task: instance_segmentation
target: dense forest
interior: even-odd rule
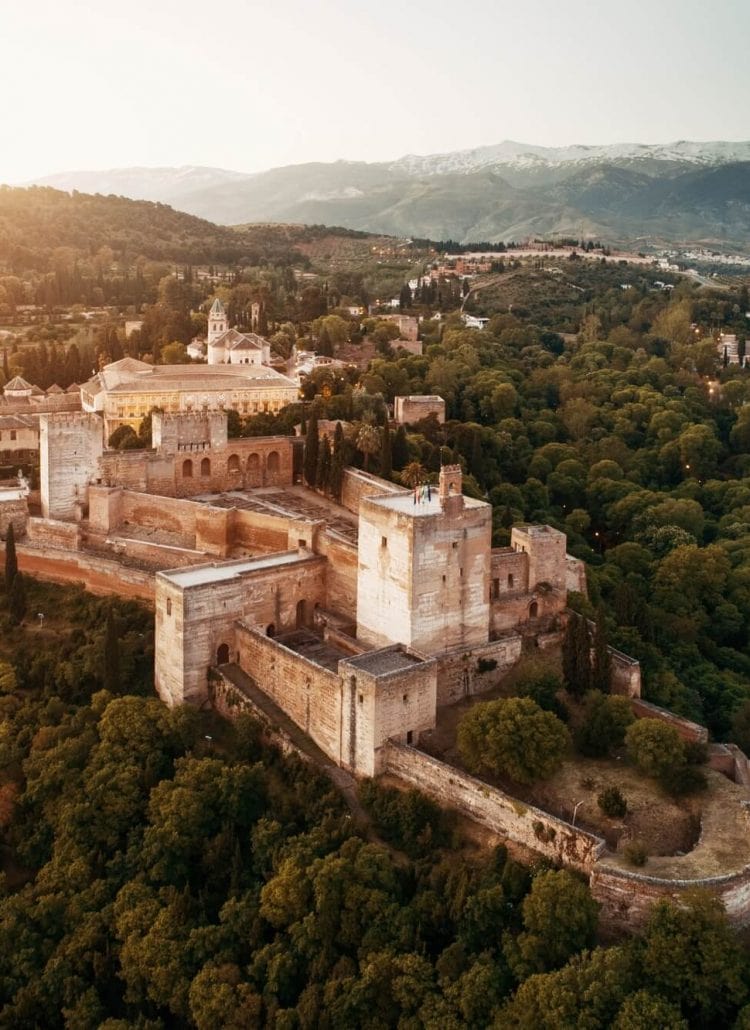
[[[360,381],[371,401],[368,414],[363,395],[343,375],[323,369],[314,374],[315,390],[332,394],[315,398],[311,411],[321,417],[355,419],[347,457],[406,482],[435,475],[442,460],[462,460],[467,491],[493,503],[496,545],[507,543],[511,524],[523,521],[548,522],[567,533],[570,551],[588,562],[589,600],[575,602],[590,615],[600,602],[606,607],[611,642],[642,662],[646,698],[707,724],[716,737],[750,746],[750,649],[747,642],[750,613],[750,490],[745,479],[750,471],[750,373],[737,365],[725,367],[710,329],[743,330],[748,290],[734,294],[703,291],[684,282],[669,293],[644,283],[623,292],[606,273],[599,290],[580,312],[580,333],[566,338],[514,312],[494,315],[485,330],[464,329],[458,318],[448,318],[442,327],[425,323],[425,355],[384,354],[373,359]],[[362,423],[384,419],[384,407],[395,395],[435,393],[446,399],[447,421],[442,427],[433,418],[399,433],[362,431]]]
[[[451,1030],[493,1028],[703,1027],[747,1025],[748,956],[730,932],[719,905],[697,894],[681,909],[659,905],[644,935],[609,947],[596,946],[597,911],[585,885],[569,872],[519,865],[502,848],[480,853],[467,845],[450,821],[425,798],[365,783],[361,793],[372,822],[360,829],[325,777],[266,746],[248,716],[229,725],[193,709],[169,710],[151,695],[152,615],[134,603],[101,601],[75,590],[29,583],[29,611],[48,611],[50,625],[4,623],[0,684],[0,821],[4,872],[0,900],[0,1026],[122,1030],[128,1027],[250,1028]]]

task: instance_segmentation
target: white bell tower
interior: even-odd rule
[[[207,343],[210,346],[228,330],[228,323],[226,311],[218,296],[213,303],[208,316],[208,326]]]

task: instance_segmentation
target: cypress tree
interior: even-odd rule
[[[564,687],[571,694],[575,693],[574,685],[576,678],[577,665],[576,658],[576,626],[577,616],[571,612],[568,616],[562,643],[562,666]]]
[[[390,479],[392,474],[392,444],[390,430],[387,420],[382,430],[381,445],[380,468],[380,474],[383,478]]]
[[[337,500],[340,500],[343,482],[344,460],[344,438],[342,424],[338,421],[336,427],[334,434],[333,449],[331,461],[331,467],[329,479],[329,487],[331,495]]]
[[[608,647],[607,633],[603,608],[601,604],[597,609],[593,643],[593,660],[591,674],[591,686],[605,694],[610,691],[612,666],[610,653]]]
[[[591,687],[591,642],[587,619],[583,616],[577,616],[576,621],[576,679],[573,692],[576,696],[583,697]]]
[[[328,436],[324,436],[322,445],[319,450],[318,463],[316,473],[316,483],[318,490],[327,491],[330,483],[331,463],[331,451]]]
[[[472,435],[472,446],[470,460],[470,471],[482,486],[485,474],[484,463],[480,433],[476,430]]]
[[[591,683],[590,638],[587,621],[584,617],[575,613],[570,613],[563,640],[562,649],[563,678],[565,688],[572,696],[581,697],[590,689]]]
[[[18,572],[18,568],[15,544],[15,535],[13,522],[10,521],[6,532],[5,549],[5,587],[6,591],[10,592],[15,578]]]
[[[319,445],[317,416],[313,413],[309,419],[305,443],[304,456],[304,477],[307,484],[312,488],[316,486]]]
[[[117,693],[120,686],[120,659],[117,629],[112,608],[110,607],[107,613],[107,617],[104,642],[103,669],[103,684],[105,689],[113,693]]]
[[[3,348],[3,373],[6,383],[11,379],[10,374],[8,356],[7,352],[7,348]]]
[[[24,579],[21,572],[17,572],[13,580],[8,597],[8,605],[10,618],[13,624],[17,625],[21,623],[26,613],[27,607]]]
[[[392,468],[398,471],[402,470],[409,460],[409,452],[406,431],[403,425],[400,424],[393,438],[391,447],[392,463]]]

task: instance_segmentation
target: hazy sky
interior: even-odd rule
[[[0,0],[0,94],[3,104],[0,182],[19,182],[56,171],[136,165],[202,164],[248,171],[312,160],[356,159],[377,160],[491,144],[508,138],[543,145],[750,138],[750,4],[745,0],[514,0],[261,0],[117,0]]]

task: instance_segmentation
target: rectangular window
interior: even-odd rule
[[[387,548],[387,537],[383,536],[382,538],[381,536],[381,548]]]
[[[17,436],[17,434],[15,430],[11,430],[10,433],[10,438],[12,441],[16,440]]]
[[[408,730],[406,736],[406,740],[407,744],[412,744],[413,742],[413,730]]]

